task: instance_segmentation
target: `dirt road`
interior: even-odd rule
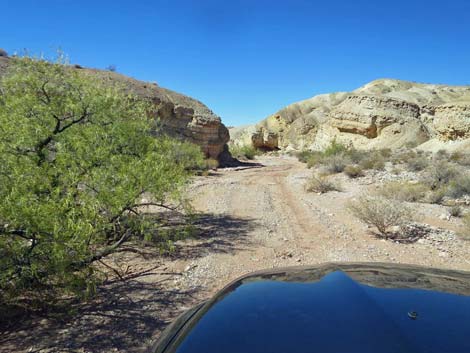
[[[370,187],[374,182],[374,177],[352,180],[342,175],[338,176],[343,191],[324,194],[306,193],[304,186],[312,172],[293,157],[262,157],[258,162],[263,166],[241,170],[224,170],[213,177],[198,180],[195,186],[193,204],[198,211],[221,216],[227,215],[242,222],[238,231],[218,235],[232,240],[235,248],[220,252],[209,252],[187,264],[189,279],[209,290],[219,288],[228,281],[244,273],[258,269],[291,265],[303,265],[334,261],[378,261],[408,263],[459,269],[470,269],[467,257],[468,244],[458,241],[449,245],[444,241],[439,245],[423,243],[400,244],[376,238],[366,226],[352,216],[347,209],[347,203]],[[439,218],[446,210],[441,206],[431,205],[421,206],[419,211],[429,224],[457,230],[457,222],[445,221]]]
[[[342,191],[323,194],[307,193],[303,187],[311,172],[303,164],[288,156],[273,157],[263,156],[249,167],[220,170],[207,177],[197,177],[188,194],[195,209],[200,215],[198,223],[201,233],[197,238],[178,242],[175,254],[168,258],[150,255],[143,257],[137,254],[117,255],[109,263],[121,269],[123,278],[110,281],[101,288],[97,299],[90,303],[76,305],[76,314],[68,319],[36,318],[12,329],[0,339],[0,352],[143,352],[173,318],[185,309],[206,298],[235,278],[253,270],[293,265],[309,265],[332,261],[374,261],[407,263],[465,270],[470,270],[469,243],[453,237],[424,240],[409,244],[399,244],[374,237],[370,229],[350,215],[345,205],[367,189],[373,188],[380,176],[375,174],[353,180],[341,175],[335,177],[342,185]],[[444,206],[419,204],[418,208],[424,220],[433,226],[456,230],[460,221],[455,219],[443,219]],[[31,336],[31,326],[36,334]]]

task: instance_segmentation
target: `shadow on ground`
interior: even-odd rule
[[[262,163],[245,161],[241,161],[237,159],[232,159],[230,162],[222,164],[224,165],[219,168],[225,169],[223,168],[236,168],[239,170],[247,169],[252,168],[260,168],[265,166]]]
[[[0,323],[0,352],[39,352],[43,353],[70,352],[92,353],[117,352],[143,352],[161,331],[178,315],[201,300],[201,288],[179,288],[174,281],[182,273],[169,273],[162,264],[172,260],[156,257],[145,262],[147,269],[126,274],[122,279],[112,278],[101,285],[95,298],[85,303],[76,302],[64,308],[52,307],[40,314],[22,316],[17,323],[6,328]],[[210,252],[236,252],[239,248],[247,245],[246,236],[255,225],[252,220],[206,214],[198,215],[196,225],[199,235],[194,239],[178,242],[177,248],[172,257],[194,258]]]
[[[197,231],[196,236],[189,241],[178,242],[176,245],[177,249],[175,253],[170,255],[172,257],[180,257],[188,259],[204,256],[210,253],[234,253],[250,245],[250,241],[248,240],[247,236],[257,225],[256,221],[250,219],[240,218],[235,218],[227,215],[199,214],[196,218],[194,225]]]

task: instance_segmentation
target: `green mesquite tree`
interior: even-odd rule
[[[55,63],[25,57],[13,58],[9,70],[0,83],[0,299],[6,300],[38,289],[62,293],[72,290],[93,290],[95,278],[92,264],[113,252],[130,239],[154,232],[159,222],[149,221],[141,207],[150,204],[169,209],[181,200],[181,190],[187,182],[191,165],[203,159],[200,150],[195,146],[152,134],[157,129],[155,119],[150,118],[151,105],[128,94],[121,88],[99,80],[86,71],[71,69],[62,59]],[[143,195],[148,201],[142,203]]]

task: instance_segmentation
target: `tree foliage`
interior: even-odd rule
[[[0,82],[0,236],[0,299],[6,300],[28,293],[54,290],[63,293],[72,290],[86,294],[93,291],[96,278],[92,264],[117,249],[132,238],[158,238],[159,223],[143,212],[143,206],[148,205],[172,209],[182,202],[181,192],[188,179],[190,167],[202,161],[202,155],[197,147],[161,136],[157,138],[150,134],[157,128],[155,120],[150,118],[151,105],[125,92],[123,88],[98,80],[86,71],[72,69],[61,59],[56,63],[24,57],[13,59],[9,71]]]

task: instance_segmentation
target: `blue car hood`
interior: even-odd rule
[[[470,277],[468,273],[383,264],[334,264],[308,268],[293,268],[250,275],[234,282],[192,314],[190,318],[173,330],[173,336],[163,352],[194,353],[250,353],[255,352],[278,353],[303,353],[307,352],[334,353],[470,353]]]

